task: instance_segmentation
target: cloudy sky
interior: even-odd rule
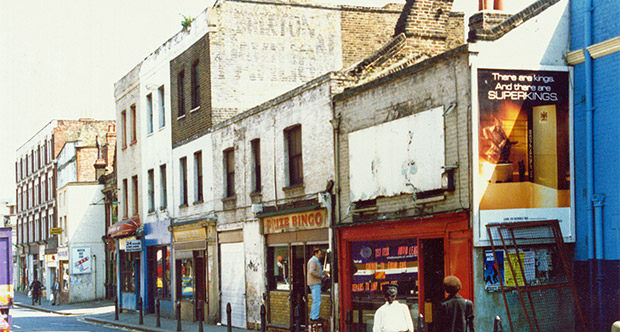
[[[52,119],[75,119],[83,117],[91,117],[97,119],[114,119],[113,84],[139,62],[180,29],[182,15],[195,17],[204,9],[212,5],[214,0],[113,0],[103,1],[81,0],[0,0],[0,142],[0,201],[14,201],[14,165],[16,149]],[[404,3],[405,0],[317,0],[324,2],[376,6],[381,6],[388,2]],[[478,1],[470,0],[456,0],[455,9],[471,8]]]

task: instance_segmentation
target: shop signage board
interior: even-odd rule
[[[71,250],[71,258],[72,274],[86,274],[92,272],[91,267],[91,249],[88,247],[79,248],[81,247],[72,247]]]
[[[492,223],[521,222],[543,220],[559,220],[562,233],[566,242],[575,242],[574,222],[571,209],[571,182],[573,171],[570,155],[571,148],[572,96],[570,90],[571,70],[567,67],[551,67],[538,70],[479,68],[475,71],[473,81],[477,83],[477,120],[474,124],[474,151],[478,156],[478,162],[474,163],[474,201],[477,206],[475,212],[477,221],[474,231],[474,246],[485,246],[490,244],[485,225]]]
[[[69,259],[68,248],[69,247],[59,247],[57,251],[57,260],[67,260]]]
[[[173,235],[175,242],[190,241],[203,240],[207,238],[206,228],[202,227],[198,228],[186,230],[182,230],[173,232]]]
[[[138,252],[142,251],[142,241],[140,240],[128,240],[127,242],[126,240],[125,251],[128,252]]]
[[[327,228],[327,217],[325,208],[320,210],[314,210],[280,215],[263,218],[264,233],[269,234],[294,231]]]
[[[58,227],[55,227],[50,229],[50,234],[53,235],[58,235],[62,234],[62,228]]]

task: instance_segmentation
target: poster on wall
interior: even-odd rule
[[[354,297],[359,299],[366,298],[374,298],[383,299],[381,288],[383,284],[392,283],[397,284],[399,288],[399,294],[412,294],[411,291],[416,292],[417,281],[418,277],[418,248],[416,239],[402,239],[398,240],[363,241],[351,243],[353,264],[352,289]]]
[[[71,248],[71,258],[72,274],[86,274],[92,272],[91,267],[91,250],[87,247],[83,248],[79,248],[73,247],[75,248]]]
[[[478,172],[476,176],[476,202],[478,206],[480,223],[477,235],[477,245],[486,245],[481,241],[488,241],[485,224],[491,223],[558,219],[565,239],[574,241],[570,210],[571,204],[570,122],[571,98],[569,89],[570,75],[569,70],[533,70],[477,69],[478,91]]]

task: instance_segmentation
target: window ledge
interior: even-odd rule
[[[179,120],[185,118],[186,115],[184,114],[180,116],[177,116],[177,120]]]
[[[149,210],[148,213],[149,216],[155,215],[155,210]]]
[[[222,202],[228,202],[235,201],[236,199],[236,195],[231,196],[222,198]]]
[[[291,191],[299,189],[303,189],[304,188],[304,184],[302,183],[298,183],[300,184],[295,184],[290,186],[284,187],[281,189],[284,191]]]
[[[193,204],[194,205],[198,205],[204,203],[204,202],[201,198],[201,200],[194,201]]]
[[[127,145],[123,145],[122,148],[122,150],[126,150],[127,149]]]
[[[260,191],[253,191],[255,192],[251,192],[250,195],[252,197],[262,196],[262,192]]]
[[[200,108],[200,106],[198,106],[194,108],[189,111],[189,113],[192,113],[199,110]]]
[[[179,205],[179,208],[186,208],[189,206],[186,204],[183,204]]]
[[[129,145],[131,146],[136,144],[137,142],[137,140],[135,140],[131,142],[130,143]]]
[[[152,132],[148,132],[146,136],[147,137],[153,136],[154,132],[155,131],[150,131]]]

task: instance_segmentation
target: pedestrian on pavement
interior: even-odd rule
[[[29,288],[32,294],[32,305],[35,305],[36,302],[40,302],[38,303],[41,304],[40,301],[42,300],[40,300],[42,285],[38,279],[37,276],[34,276],[34,279]]]
[[[56,277],[52,286],[52,305],[56,305],[58,296],[58,294],[60,287],[59,282],[57,277]]]
[[[457,294],[462,287],[461,281],[455,276],[446,276],[443,282],[445,292],[448,293],[448,297],[441,302],[439,308],[436,321],[438,322],[439,328],[438,332],[474,332],[473,318],[474,318],[472,301],[465,299]]]
[[[313,255],[307,263],[307,283],[311,291],[312,303],[310,314],[310,320],[313,322],[319,322],[323,320],[319,318],[320,314],[321,294],[321,286],[322,280],[328,276],[324,273],[321,262],[323,255],[323,251],[319,248],[313,248]]]
[[[375,312],[374,319],[373,332],[413,332],[413,323],[409,308],[406,304],[399,303],[396,299],[398,292],[396,284],[386,284],[382,287],[385,303]]]

